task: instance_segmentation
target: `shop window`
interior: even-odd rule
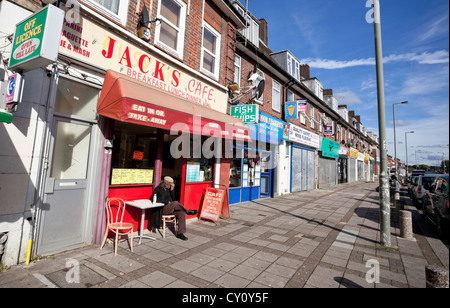
[[[155,43],[167,49],[172,52],[174,52],[177,57],[183,58],[183,52],[185,28],[186,5],[184,1],[176,0],[159,0],[158,18],[162,19],[161,23],[157,23],[155,37]]]
[[[242,158],[236,158],[231,160],[230,171],[230,180],[229,184],[230,188],[242,187],[241,186],[242,182],[241,180],[242,172],[241,174],[242,164]]]
[[[256,186],[260,186],[261,178],[261,158],[259,152],[252,150],[248,150],[244,150],[243,169],[242,171],[243,175],[243,180],[242,187]]]
[[[127,19],[127,15],[129,0],[87,0],[88,3],[98,10],[103,13],[107,16],[125,25]]]
[[[115,124],[113,144],[112,164],[111,185],[152,184],[153,182],[154,160],[155,160],[157,144],[156,139],[156,129],[116,121]]]
[[[212,160],[204,158],[198,159],[190,159],[187,161],[186,172],[186,182],[188,183],[203,182],[207,182],[212,181]]]
[[[202,55],[202,61],[201,70],[216,79],[218,79],[219,73],[220,48],[220,44],[221,38],[219,33],[212,27],[205,22],[204,25],[203,38]]]

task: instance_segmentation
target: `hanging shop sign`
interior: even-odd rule
[[[259,120],[259,124],[249,124],[246,126],[250,128],[250,135],[252,140],[259,140],[260,142],[264,142],[272,144],[279,144],[281,140],[289,140],[289,124],[269,115],[260,112]]]
[[[326,157],[335,158],[339,158],[339,154],[340,144],[334,141],[330,140],[326,138],[322,138],[322,147],[321,145],[322,156]]]
[[[332,136],[333,134],[333,125],[325,125],[324,128],[324,135],[327,136]]]
[[[358,157],[359,151],[356,149],[351,147],[350,150],[350,157],[355,158],[357,159]]]
[[[10,76],[9,75],[7,86],[5,97],[5,101],[4,99],[5,104],[18,103],[19,101],[19,96],[21,92],[22,75],[21,77],[21,75],[16,73]]]
[[[111,70],[121,73],[145,83],[151,88],[157,89],[225,114],[227,113],[228,95],[227,89],[221,88],[206,78],[202,78],[189,71],[183,66],[164,58],[160,54],[140,45],[142,41],[136,42],[129,38],[122,37],[98,25],[85,17],[81,17],[81,23],[77,24],[64,21],[59,50],[60,54],[105,70]]]
[[[286,102],[285,105],[285,120],[293,120],[298,119],[298,105],[297,101],[293,101],[295,102]]]
[[[231,116],[241,119],[244,123],[248,123],[250,124],[259,122],[259,105],[241,105],[237,106],[232,106],[231,109]]]
[[[364,162],[367,163],[369,162],[370,158],[370,157],[368,153],[364,153]]]
[[[303,100],[297,100],[298,110],[298,112],[303,113],[303,112],[306,113],[307,111],[307,100],[305,99],[301,99]]]
[[[340,145],[339,151],[339,155],[342,155],[349,156],[350,153],[350,149],[342,145]]]
[[[318,135],[293,124],[290,124],[289,138],[289,142],[290,141],[302,144],[311,147],[316,148],[320,148],[320,139],[319,135]]]
[[[58,51],[62,28],[64,17],[64,11],[52,5],[47,5],[46,7],[16,25],[16,29],[14,37],[12,51],[9,66],[9,70],[16,71],[29,71],[37,68],[46,66],[56,61],[58,56]]]

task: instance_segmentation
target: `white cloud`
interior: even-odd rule
[[[339,92],[336,93],[335,96],[339,103],[340,104],[360,104],[363,102],[362,101],[358,96],[357,94],[352,91],[348,90],[347,91]]]
[[[438,64],[449,63],[449,52],[445,50],[441,50],[430,53],[428,52],[418,53],[410,53],[395,55],[397,54],[390,55],[383,58],[383,63],[402,62],[417,62],[420,64]],[[375,58],[370,58],[349,60],[339,61],[337,60],[321,59],[306,58],[301,60],[301,62],[309,64],[311,67],[325,69],[339,69],[351,67],[362,66],[374,66],[376,63]]]

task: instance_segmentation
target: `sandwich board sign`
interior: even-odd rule
[[[208,188],[205,193],[200,215],[200,219],[210,220],[218,224],[220,217],[225,217],[230,218],[229,208],[228,203],[228,197],[225,189]]]

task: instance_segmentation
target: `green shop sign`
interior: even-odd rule
[[[12,55],[10,60],[9,69],[15,71],[28,71],[45,66],[56,61],[58,56],[59,45],[64,17],[64,11],[52,5],[49,5],[16,25],[16,29],[12,49]]]
[[[232,106],[231,109],[231,116],[241,119],[244,123],[258,123],[259,121],[259,106],[257,105],[241,105],[237,106]]]
[[[335,158],[339,158],[339,152],[340,144],[334,141],[330,140],[326,138],[323,138],[322,141],[321,152],[322,150],[322,156],[326,157]]]

